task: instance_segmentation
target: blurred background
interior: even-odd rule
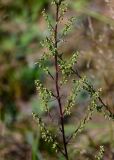
[[[55,11],[50,4],[50,0],[27,0],[29,1],[21,0],[0,0],[0,160],[55,160],[57,159],[52,150],[41,138],[37,125],[32,118],[32,111],[38,112],[42,116],[47,117],[41,109],[41,104],[37,96],[34,81],[39,78],[44,83],[50,84],[50,80],[46,81],[46,76],[42,70],[35,64],[44,51],[40,46],[40,42],[49,32],[43,17],[42,16],[41,11],[45,8],[51,18],[53,17]],[[77,18],[73,26],[72,30],[66,38],[68,42],[60,47],[61,52],[65,53],[66,58],[71,55],[72,51],[77,50],[80,52],[78,66],[80,73],[86,75],[96,88],[102,88],[102,96],[105,103],[109,105],[112,111],[114,112],[114,0],[73,0],[69,2],[69,11],[65,14],[65,18],[62,23],[65,23],[67,18],[71,16],[76,16]],[[70,155],[72,160],[75,160],[75,156],[77,155],[77,160],[89,159],[94,160],[94,156],[98,151],[100,145],[104,145],[105,151],[104,160],[114,160],[114,123],[111,121],[105,120],[102,115],[96,113],[94,116],[92,121],[87,124],[86,128],[71,145],[70,149],[74,148]],[[83,116],[83,112],[86,107],[86,103],[88,99],[88,95],[86,92],[82,92],[78,97],[78,105],[73,109],[74,111],[72,116],[65,119],[66,125],[66,133],[69,134],[73,130],[79,119]],[[56,103],[52,102],[51,107],[52,111],[56,110]],[[70,88],[65,88],[64,92],[69,92]],[[60,154],[60,160],[63,160]],[[50,62],[48,62],[50,66]]]

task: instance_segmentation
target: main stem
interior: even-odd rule
[[[59,76],[58,61],[58,54],[57,56],[58,52],[56,52],[55,57],[55,66],[56,72],[55,81],[56,85],[57,99],[59,107],[60,113],[61,128],[63,139],[63,143],[64,147],[65,155],[66,160],[69,160],[68,156],[67,147],[66,139],[65,135],[64,124],[64,115],[63,114],[61,101],[59,89],[59,82],[58,84],[59,77],[57,76]],[[55,33],[54,37],[55,41],[55,47],[57,51],[57,46],[58,42],[57,41],[58,27],[59,12],[60,3],[57,3],[56,6],[56,18]]]

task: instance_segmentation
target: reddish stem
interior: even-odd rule
[[[63,139],[63,143],[64,147],[65,155],[66,160],[69,160],[68,156],[67,147],[65,134],[64,125],[64,116],[63,114],[61,101],[59,89],[59,82],[58,84],[59,80],[59,75],[58,60],[58,52],[56,52],[55,55],[55,68],[56,72],[55,81],[56,86],[57,98],[58,103],[59,107],[60,114],[61,128]],[[59,8],[61,3],[60,2],[56,4],[56,18],[55,33],[55,38],[54,36],[55,40],[55,47],[57,51],[57,47],[58,41],[57,42],[58,27],[59,13]]]

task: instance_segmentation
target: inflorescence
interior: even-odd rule
[[[49,89],[48,89],[38,80],[35,81],[35,84],[43,105],[44,111],[49,112],[48,102],[54,95],[54,97],[58,102],[58,107],[60,111],[60,119],[61,119],[59,128],[61,132],[63,139],[63,146],[61,149],[61,145],[57,141],[56,136],[51,133],[47,126],[43,121],[41,117],[40,117],[34,113],[33,115],[34,119],[38,122],[41,132],[41,136],[43,140],[49,143],[51,143],[53,149],[58,150],[62,153],[64,157],[68,160],[67,144],[68,144],[70,140],[83,130],[86,125],[92,118],[94,112],[97,111],[103,113],[106,118],[114,120],[114,115],[110,110],[108,106],[104,104],[104,103],[100,97],[101,89],[97,91],[95,91],[93,87],[88,81],[86,77],[81,77],[79,73],[73,69],[75,64],[77,63],[79,54],[78,51],[72,54],[71,58],[69,60],[65,60],[62,56],[62,54],[58,53],[58,27],[59,23],[68,9],[68,5],[67,5],[65,0],[53,0],[51,4],[56,6],[56,18],[55,25],[53,25],[48,15],[47,15],[45,10],[44,9],[42,13],[47,23],[49,32],[51,33],[50,36],[45,38],[46,39],[41,42],[42,47],[43,47],[47,48],[47,52],[43,54],[41,58],[37,63],[39,67],[40,68],[48,74],[52,79],[56,89],[56,94]],[[71,115],[72,111],[72,107],[76,104],[76,99],[78,95],[82,90],[86,90],[89,94],[90,98],[90,102],[86,113],[77,126],[74,132],[67,138],[65,137],[64,122],[64,118],[67,114],[67,116]],[[62,108],[63,105],[61,101],[60,90],[61,85],[66,84],[67,84],[68,80],[68,79],[73,76],[75,75],[79,78],[72,81],[73,86],[64,106],[66,107]],[[66,36],[72,28],[73,24],[76,19],[75,17],[71,17],[68,21],[68,22],[65,26],[62,32],[62,37]],[[50,60],[51,57],[55,62],[55,76],[52,75],[50,71],[48,66],[46,64],[47,60]],[[101,145],[99,154],[96,157],[97,160],[101,160],[102,159],[104,150],[102,146]],[[62,82],[60,79],[60,72],[62,77]]]

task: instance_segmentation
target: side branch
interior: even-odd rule
[[[100,96],[98,98],[99,101],[106,110],[107,112],[108,110],[109,116],[110,118],[114,119],[114,115],[110,109],[108,105],[105,104]],[[93,87],[93,86],[89,84],[89,83],[85,81],[84,83],[88,86],[88,88],[84,88],[90,93],[90,95],[96,92],[96,91]],[[72,67],[71,71],[72,69],[72,73],[74,73],[80,80],[82,77],[76,68],[75,71]],[[58,53],[58,58],[63,61],[63,60],[61,56],[60,57]]]

